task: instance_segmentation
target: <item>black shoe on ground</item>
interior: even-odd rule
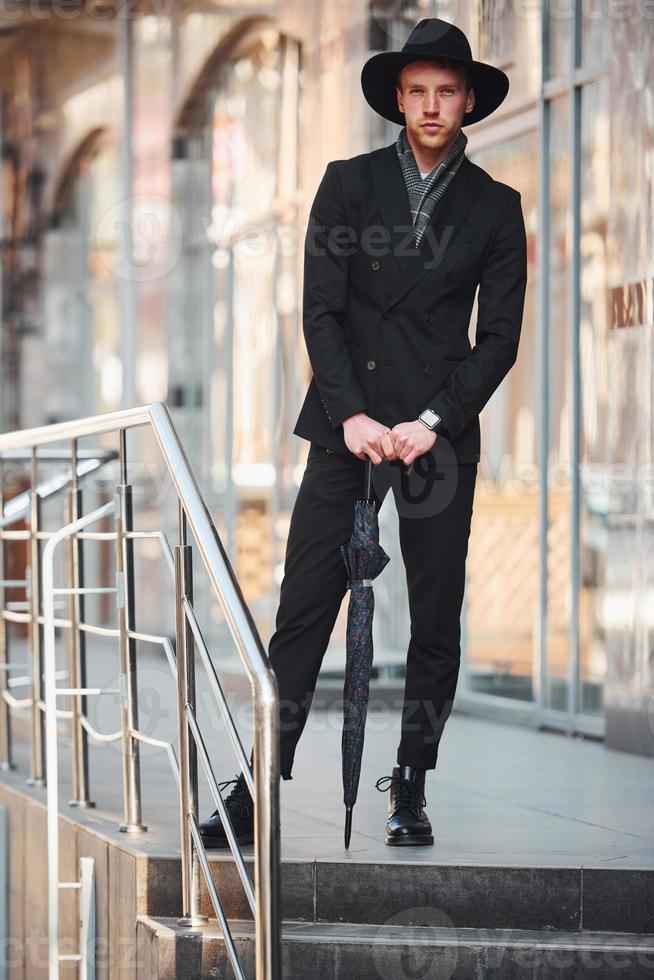
[[[227,810],[239,845],[254,843],[254,803],[242,772],[236,779],[228,780],[218,785],[220,792],[228,785],[235,783],[234,787],[224,801]],[[226,848],[230,846],[219,810],[217,808],[210,817],[199,824],[200,835],[206,848]]]
[[[378,790],[383,791],[391,789],[388,808],[389,815],[386,824],[387,835],[384,843],[390,845],[426,845],[434,843],[431,824],[423,808],[427,803],[424,795],[425,779],[425,770],[404,765],[393,767],[392,775],[381,777],[375,785]],[[390,780],[388,786],[381,787],[384,780]]]

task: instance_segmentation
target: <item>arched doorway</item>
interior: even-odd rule
[[[70,155],[56,185],[49,227],[44,236],[44,315],[46,352],[52,381],[47,397],[46,420],[50,423],[119,409],[121,403],[122,383],[117,287],[115,275],[119,230],[114,223],[101,220],[104,213],[119,197],[119,172],[115,142],[102,127],[87,134]]]

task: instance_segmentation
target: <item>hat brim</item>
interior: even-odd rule
[[[405,115],[398,109],[396,91],[396,77],[401,68],[413,61],[421,61],[440,60],[438,55],[423,56],[408,52],[381,52],[371,57],[364,65],[361,74],[361,83],[364,96],[369,105],[383,117],[400,125],[405,125]],[[461,126],[470,125],[490,115],[505,99],[509,89],[509,78],[502,70],[486,63],[448,55],[442,55],[443,60],[447,60],[467,66],[471,77],[475,92],[475,105],[471,112],[464,114]]]

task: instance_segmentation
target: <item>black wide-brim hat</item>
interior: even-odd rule
[[[364,64],[361,74],[361,82],[364,95],[370,106],[383,117],[401,125],[405,125],[405,115],[397,108],[396,83],[398,73],[405,65],[418,60],[447,59],[457,64],[465,65],[471,77],[475,95],[475,107],[464,115],[461,125],[468,125],[489,116],[505,100],[509,87],[509,78],[502,70],[492,65],[472,59],[471,48],[466,36],[457,26],[437,18],[421,19],[414,28],[400,52],[381,52],[373,56]]]

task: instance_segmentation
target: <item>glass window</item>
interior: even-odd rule
[[[474,154],[474,161],[495,177],[520,190],[528,243],[528,286],[517,362],[486,405],[480,417],[482,446],[473,513],[466,595],[466,673],[469,690],[525,700],[533,699],[532,667],[538,609],[538,474],[537,414],[538,382],[536,295],[537,276],[535,244],[536,239],[538,134],[534,130]],[[474,345],[476,307],[471,318],[471,341]]]
[[[62,175],[54,211],[54,227],[48,230],[45,244],[47,271],[44,300],[47,316],[46,347],[52,385],[46,396],[46,416],[49,422],[118,410],[121,406],[123,394],[123,368],[118,321],[119,258],[122,245],[122,213],[116,203],[120,198],[117,146],[104,133],[83,141],[68,171]],[[80,368],[71,374],[70,366],[73,362]]]
[[[546,48],[547,57],[544,61],[544,68],[543,75],[545,79],[552,78],[569,73],[571,64],[571,48],[573,33],[573,22],[574,4],[578,0],[567,0],[567,2],[547,3],[547,18],[548,44]]]
[[[118,261],[120,226],[116,221],[107,220],[108,201],[112,205],[119,199],[117,146],[112,142],[107,144],[94,160],[89,179],[90,228],[94,230],[89,253],[90,288],[89,297],[95,334],[94,365],[96,385],[95,412],[115,411],[121,407],[123,390],[122,365],[119,349],[119,341],[116,274],[119,273]]]
[[[515,49],[515,33],[516,21],[515,12],[512,5],[508,4],[503,0],[483,0],[480,25],[480,58],[503,68],[514,60]]]
[[[581,5],[581,42],[582,66],[587,67],[591,66],[606,67],[608,60],[608,45],[610,25],[607,12],[608,0],[585,0]]]
[[[602,686],[606,670],[606,655],[603,608],[608,528],[608,454],[607,437],[609,418],[608,394],[610,389],[608,340],[609,322],[607,297],[607,228],[609,213],[609,161],[610,155],[608,89],[608,79],[604,78],[582,89],[581,171],[580,287],[581,430],[580,434],[581,490],[581,520],[580,535],[581,557],[580,631],[581,711],[602,713]]]
[[[235,547],[238,576],[250,603],[275,594],[275,529],[279,494],[288,498],[296,449],[289,423],[298,401],[292,380],[296,375],[298,341],[296,217],[294,198],[297,188],[298,61],[297,45],[269,30],[260,35],[254,47],[227,67],[215,101],[212,122],[212,215],[217,247],[213,253],[215,329],[219,354],[214,373],[231,375],[230,397],[232,478],[236,503]],[[225,417],[212,412],[214,426],[220,427]],[[217,445],[213,458],[225,458]],[[280,539],[279,560],[285,543]]]
[[[298,192],[299,46],[268,25],[243,41],[232,60],[222,63],[204,91],[197,93],[197,105],[204,96],[206,113],[194,112],[199,126],[177,142],[173,173],[174,201],[185,230],[183,252],[170,278],[171,377],[174,403],[184,407],[184,437],[194,467],[203,474],[214,519],[225,539],[240,583],[262,635],[268,631],[285,549],[285,531],[296,488],[297,437],[292,435],[292,423],[300,407],[300,329],[298,313]]]
[[[571,583],[570,578],[571,494],[571,442],[572,381],[570,352],[569,271],[571,249],[570,234],[570,126],[569,99],[567,95],[550,102],[549,191],[550,238],[549,249],[550,274],[549,289],[550,317],[548,332],[549,342],[548,388],[549,394],[548,499],[547,558],[547,647],[548,677],[547,706],[565,710],[567,706],[568,674],[570,662],[570,640],[569,636]]]

